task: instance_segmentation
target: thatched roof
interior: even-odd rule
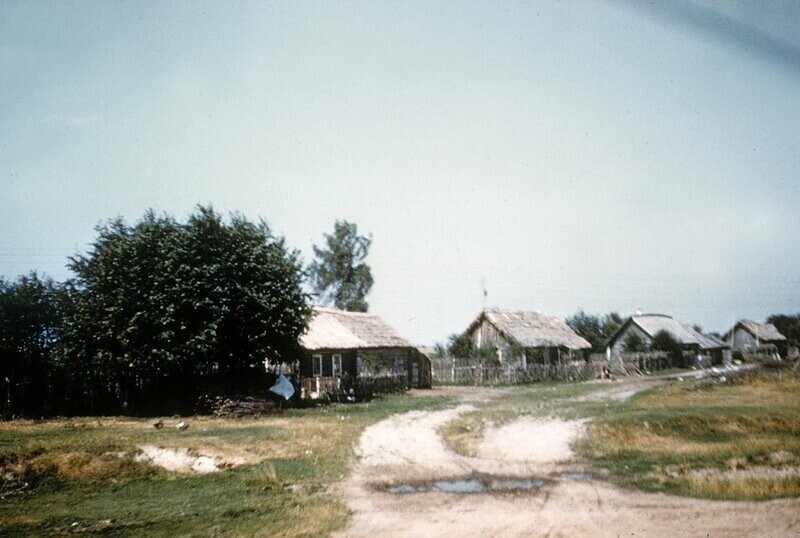
[[[781,341],[785,341],[786,337],[779,332],[773,324],[765,323],[760,323],[753,321],[744,319],[737,322],[723,337],[726,338],[738,327],[742,327],[752,335],[762,341],[768,342]]]
[[[416,349],[422,354],[429,358],[430,358],[436,354],[436,348],[432,346],[417,346]]]
[[[377,316],[367,313],[349,312],[333,309],[318,307],[314,307],[312,316],[307,332],[299,338],[301,346],[308,350],[335,349],[382,348],[395,347],[412,347],[409,343],[404,339],[390,326]]]
[[[728,345],[717,339],[694,330],[693,328],[683,324],[674,319],[670,316],[661,314],[645,314],[632,316],[629,320],[624,323],[610,340],[609,344],[613,343],[619,334],[631,323],[635,324],[651,338],[661,331],[666,331],[682,345],[696,345],[702,349],[718,349],[728,347]]]
[[[537,312],[491,309],[482,312],[473,322],[467,330],[468,334],[485,319],[506,337],[514,340],[520,345],[527,348],[546,347],[563,347],[574,350],[591,348],[591,344],[573,331],[559,318],[545,315]]]

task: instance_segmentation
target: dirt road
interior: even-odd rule
[[[342,536],[671,536],[800,536],[800,499],[761,502],[732,502],[708,501],[623,490],[596,478],[572,474],[579,470],[569,446],[583,431],[583,424],[544,417],[526,417],[516,422],[487,430],[474,458],[461,456],[449,450],[437,434],[437,428],[473,408],[474,402],[497,394],[486,388],[460,388],[460,404],[444,411],[429,412],[417,411],[391,417],[363,431],[358,448],[359,461],[352,476],[335,488],[353,512],[353,518]],[[436,480],[477,477],[544,478],[544,484],[529,491],[462,493],[437,491],[435,486],[423,487],[421,492],[389,493],[386,486],[412,487],[416,484],[435,484]],[[650,385],[614,385],[592,397],[620,399]]]

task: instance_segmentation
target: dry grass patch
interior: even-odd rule
[[[690,495],[700,497],[726,499],[767,499],[800,496],[800,478],[796,473],[792,476],[729,476],[725,474],[718,475],[715,471],[700,475],[693,474],[686,478],[686,487]]]
[[[105,417],[0,423],[0,535],[43,535],[86,532],[136,536],[149,535],[323,536],[344,525],[348,516],[347,508],[328,493],[330,485],[347,474],[354,455],[354,445],[364,427],[397,412],[446,406],[450,402],[440,398],[423,399],[394,395],[369,403],[290,411],[282,415],[253,418],[188,417],[189,428],[183,431],[176,430],[177,417],[162,417],[163,429],[152,427],[158,418],[144,419]],[[143,461],[135,461],[137,447],[150,446],[215,457],[222,463],[240,459],[242,464],[203,474],[167,471]]]
[[[783,373],[779,375],[753,376],[722,384],[705,382],[678,383],[641,394],[589,428],[589,435],[578,447],[582,455],[598,466],[609,470],[617,482],[623,485],[693,496],[724,499],[765,499],[797,496],[800,491],[800,378],[795,374]]]

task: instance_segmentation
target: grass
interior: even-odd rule
[[[640,393],[622,402],[593,397],[593,393],[610,385],[596,383],[532,385],[508,389],[503,396],[480,405],[476,411],[465,414],[440,428],[440,434],[451,449],[462,455],[472,456],[487,427],[506,423],[528,415],[544,417],[551,416],[567,419],[590,418],[587,434],[574,448],[584,463],[620,486],[701,498],[743,500],[759,500],[800,496],[800,376],[796,373],[771,374],[730,379],[725,383],[704,380],[675,382]]]
[[[704,498],[742,500],[759,500],[800,496],[800,375],[789,373],[729,380],[726,384],[703,381],[675,383],[637,395],[596,419],[589,428],[588,435],[577,447],[578,453],[594,465],[608,470],[612,479],[623,486]]]
[[[122,536],[143,534],[160,536],[239,535],[321,536],[344,526],[349,515],[346,507],[327,491],[331,485],[347,475],[357,437],[366,426],[392,414],[423,407],[436,409],[450,403],[445,399],[392,395],[370,403],[291,411],[274,417],[231,419],[192,416],[189,429],[182,432],[170,427],[177,419],[164,418],[165,428],[157,431],[152,425],[155,419],[107,418],[84,418],[41,421],[14,421],[0,425],[0,535],[44,535],[83,532]],[[133,459],[136,445],[153,444],[163,447],[186,447],[199,453],[224,455],[246,462],[242,465],[211,474],[192,475],[169,472]]]

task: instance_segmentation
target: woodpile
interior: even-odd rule
[[[272,414],[280,411],[280,407],[274,399],[268,397],[252,396],[216,396],[205,398],[203,403],[210,413],[219,417],[237,417],[268,414]]]

